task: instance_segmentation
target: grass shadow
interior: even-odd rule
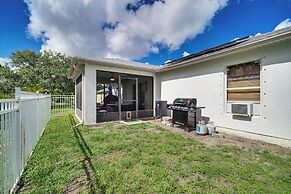
[[[96,173],[96,171],[93,165],[91,160],[92,152],[88,145],[87,144],[79,129],[76,125],[75,119],[74,119],[72,115],[69,115],[69,117],[71,124],[71,129],[73,130],[75,138],[77,139],[77,142],[84,156],[84,160],[82,160],[82,166],[85,172],[87,179],[87,180],[89,183],[90,189],[90,193],[96,193],[96,190],[99,190],[101,194],[102,193],[105,193],[106,191],[105,187],[101,185],[100,181]]]

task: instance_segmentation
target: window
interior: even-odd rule
[[[249,62],[241,64],[230,66],[227,69],[227,102],[246,101],[259,102],[260,100],[260,62],[258,61],[251,61],[253,62]]]
[[[76,107],[80,110],[82,110],[82,75],[81,75],[77,78],[76,83]]]

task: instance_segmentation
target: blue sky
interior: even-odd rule
[[[0,6],[1,11],[0,12],[0,20],[1,24],[0,37],[0,57],[9,57],[11,52],[18,50],[30,49],[33,50],[38,51],[40,50],[41,42],[29,37],[27,33],[26,27],[29,22],[29,12],[26,5],[23,1],[19,0],[2,0]]]
[[[268,32],[273,30],[281,22],[291,17],[291,0],[234,0],[221,7],[213,17],[211,17],[210,24],[206,25],[203,33],[198,33],[193,31],[195,38],[187,38],[177,43],[166,37],[169,43],[165,45],[159,44],[159,41],[153,43],[153,40],[145,40],[152,43],[151,51],[146,50],[136,54],[133,46],[132,54],[116,50],[117,45],[109,46],[117,41],[116,36],[108,36],[112,39],[104,43],[104,50],[101,43],[98,47],[92,45],[87,49],[94,50],[101,50],[105,52],[96,53],[96,55],[87,55],[79,51],[81,56],[95,58],[93,57],[119,56],[127,58],[131,58],[137,61],[146,62],[153,64],[161,64],[168,60],[173,60],[182,57],[183,52],[194,53],[229,41],[235,38],[242,37],[252,34]],[[54,34],[41,25],[36,27],[35,23],[29,30],[28,25],[30,21],[31,11],[37,11],[40,5],[35,5],[31,4],[29,10],[26,3],[20,0],[3,0],[1,3],[0,20],[1,24],[0,39],[0,58],[8,58],[11,52],[18,50],[30,49],[36,51],[48,48],[54,50],[54,45],[58,51],[60,50],[73,55],[78,55],[78,50],[69,50],[77,43],[73,43],[66,41],[62,42],[63,45],[59,45],[48,42],[49,47],[41,47],[44,44],[42,40],[51,39],[53,42]],[[85,32],[80,32],[76,33],[73,28],[66,34],[87,34],[93,31]],[[53,25],[53,20],[47,20],[45,15],[43,20],[39,20],[45,24]],[[107,37],[103,39],[96,39],[95,45],[99,42],[110,39]],[[143,39],[135,38],[129,41],[143,41]],[[55,32],[55,36],[62,36],[57,34],[60,30]],[[101,34],[96,32],[96,36],[104,36]],[[43,31],[48,34],[42,37]],[[68,48],[62,48],[65,43]],[[65,25],[66,20],[61,20]],[[173,43],[175,48],[170,48]],[[137,44],[141,44],[141,42],[133,42]],[[114,34],[109,31],[109,35]],[[87,41],[84,45],[89,45]],[[134,33],[132,36],[137,37]],[[36,13],[41,15],[41,12]],[[98,18],[98,15],[93,16]],[[83,25],[82,23],[77,25]],[[179,31],[178,27],[176,30]]]

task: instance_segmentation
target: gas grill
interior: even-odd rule
[[[172,104],[168,106],[168,109],[170,109],[173,111],[172,118],[172,124],[179,124],[185,126],[187,130],[188,131],[192,129],[195,130],[196,128],[196,112],[199,108],[200,109],[205,107],[197,107],[197,102],[196,98],[176,98]]]

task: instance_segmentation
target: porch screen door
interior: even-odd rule
[[[131,111],[135,111],[135,117],[137,120],[138,116],[138,78],[135,76],[134,76],[119,74],[119,90],[118,94],[119,116],[119,120],[122,120],[122,112]]]

